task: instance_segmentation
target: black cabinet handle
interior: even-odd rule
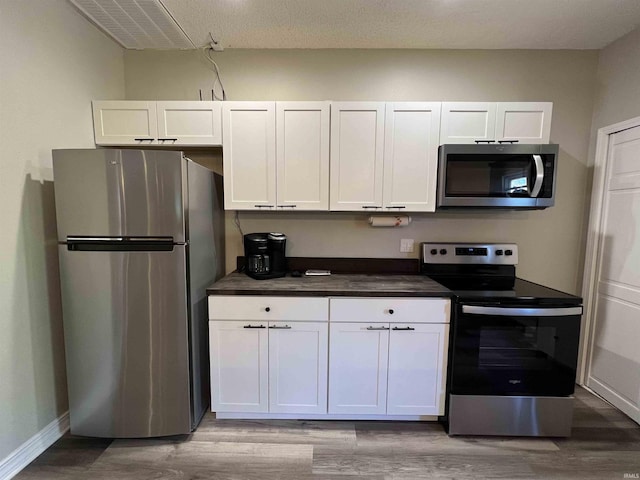
[[[493,143],[496,141],[494,140],[475,140],[476,145],[477,144],[486,143],[488,144]]]
[[[394,209],[404,209],[407,207],[405,206],[389,206],[385,208]]]
[[[179,139],[175,138],[158,138],[159,141],[176,141]]]
[[[152,141],[156,139],[153,138],[134,138],[135,141]]]
[[[501,140],[497,142],[500,144],[506,144],[504,143],[511,144],[517,143],[520,141],[518,140]]]
[[[265,310],[266,312],[270,312],[270,307],[266,307]]]
[[[280,205],[282,206],[278,206],[278,208],[291,208],[293,209],[297,207],[297,205]]]
[[[376,327],[370,326],[366,328],[368,329],[367,330],[373,331],[376,330],[388,330],[391,328],[387,327]]]
[[[416,329],[412,327],[393,327],[393,329],[391,330],[398,331],[412,331]]]
[[[394,310],[393,309],[389,309],[389,314],[394,314]]]
[[[273,205],[254,205],[254,207],[259,208],[273,208]]]
[[[375,209],[382,208],[381,206],[362,206],[363,209]]]
[[[248,325],[246,325],[242,328],[249,329],[262,329],[267,328],[263,325],[255,326],[250,324]]]
[[[268,329],[291,329],[292,327],[288,325],[282,326],[272,325],[268,327],[270,328]]]

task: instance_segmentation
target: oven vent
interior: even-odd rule
[[[160,0],[70,0],[88,19],[104,31],[125,48],[130,49],[193,49],[195,45],[168,11]]]

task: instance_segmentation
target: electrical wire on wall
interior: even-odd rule
[[[215,73],[215,77],[213,86],[212,91],[212,100],[226,100],[226,94],[223,83],[221,77],[220,70],[217,64],[212,57],[212,53],[215,51],[222,51],[222,47],[213,37],[211,33],[208,33],[212,41],[208,44],[201,48],[203,55],[208,62],[212,64]],[[216,87],[219,83],[221,94],[219,97],[216,93]]]

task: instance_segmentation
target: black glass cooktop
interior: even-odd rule
[[[433,276],[430,277],[454,292],[460,302],[480,302],[484,304],[498,304],[502,305],[515,304],[548,305],[581,305],[583,301],[580,297],[547,287],[519,278],[445,278]]]

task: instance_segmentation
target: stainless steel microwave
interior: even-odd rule
[[[437,209],[456,208],[474,208],[543,209],[554,205],[554,200],[559,146],[555,144],[482,144],[478,145],[460,144],[447,144],[439,146],[437,200]]]

